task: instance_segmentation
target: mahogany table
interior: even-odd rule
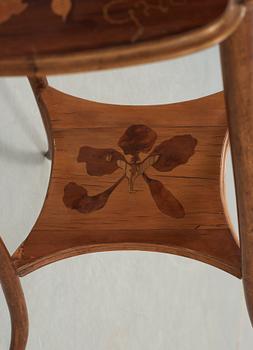
[[[48,138],[48,152],[44,155],[52,160],[52,169],[47,196],[39,217],[30,234],[11,257],[2,241],[0,241],[0,279],[9,308],[12,324],[11,350],[25,350],[28,334],[28,319],[25,301],[19,278],[55,261],[85,253],[115,250],[144,250],[171,253],[205,262],[243,279],[249,314],[253,323],[253,98],[253,0],[91,0],[1,0],[0,5],[0,76],[28,76],[37,101]],[[62,93],[47,85],[46,75],[51,74],[95,70],[132,65],[185,55],[208,47],[220,43],[225,91],[193,101],[157,106],[120,106],[92,102]],[[224,151],[227,146],[227,128],[230,136],[236,186],[240,232],[240,244],[235,241],[222,194],[223,181]]]

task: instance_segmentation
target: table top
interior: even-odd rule
[[[191,50],[195,47],[206,45],[205,41],[213,42],[222,36],[225,30],[226,34],[238,21],[242,14],[242,10],[239,5],[233,5],[234,1],[224,0],[136,0],[89,0],[83,1],[75,0],[2,0],[0,4],[0,75],[20,75],[42,73],[62,73],[67,71],[90,70],[132,64],[166,58],[179,53]],[[181,36],[190,34],[196,34],[196,39],[191,35],[184,40]]]

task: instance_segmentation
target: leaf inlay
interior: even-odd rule
[[[72,6],[72,0],[52,0],[51,6],[52,8],[52,10],[56,15],[61,16],[64,21],[65,21],[67,17],[71,10]]]
[[[17,15],[21,13],[25,10],[28,5],[28,4],[23,2],[23,0],[0,0],[0,23],[3,23],[9,20],[13,15]]]

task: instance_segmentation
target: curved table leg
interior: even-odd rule
[[[231,144],[234,167],[237,197],[239,220],[242,257],[242,272],[248,309],[252,324],[253,326],[253,1],[249,0],[245,2],[247,6],[247,12],[246,17],[236,32],[227,40],[221,46],[221,52],[223,69],[225,93],[226,97]]]
[[[34,94],[42,119],[47,137],[48,145],[48,150],[45,155],[49,160],[52,160],[53,156],[53,152],[54,148],[53,145],[52,130],[47,108],[41,98],[41,94],[42,90],[48,86],[48,82],[46,77],[41,77],[29,76],[28,79]]]
[[[8,306],[11,318],[12,330],[10,350],[25,350],[28,336],[28,318],[25,300],[21,285],[18,277],[14,268],[9,254],[2,240],[0,238],[0,280],[3,290]]]

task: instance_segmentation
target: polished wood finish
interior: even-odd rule
[[[82,1],[64,0],[14,1],[2,0],[0,7],[0,44],[1,48],[0,57],[0,75],[40,75],[103,69],[166,59],[193,52],[220,42],[230,35],[236,28],[244,16],[245,7],[236,0],[96,0]]]
[[[226,120],[223,95],[219,94],[193,101],[161,106],[120,106],[103,104],[87,101],[67,95],[45,85],[38,91],[51,119],[52,131],[55,145],[51,180],[47,198],[41,214],[30,235],[15,253],[13,259],[19,275],[24,275],[42,266],[64,258],[90,252],[129,249],[157,251],[176,254],[207,262],[240,278],[240,251],[233,239],[226,223],[220,198],[219,186],[220,158],[223,142],[226,132]]]
[[[0,281],[8,306],[10,314],[12,327],[11,340],[10,350],[24,350],[26,346],[28,335],[28,318],[25,300],[20,282],[12,263],[11,258],[2,240],[0,238]]]
[[[115,250],[140,250],[170,253],[198,260],[210,264],[244,280],[245,292],[250,316],[253,323],[253,236],[252,229],[253,207],[253,161],[252,157],[253,141],[252,103],[253,69],[253,0],[225,0],[98,0],[94,1],[68,0],[1,0],[0,5],[0,75],[27,75],[40,110],[48,139],[47,157],[52,160],[52,170],[47,197],[38,220],[27,238],[11,257],[0,239],[0,279],[10,311],[12,323],[11,350],[25,350],[28,333],[27,311],[18,275],[23,276],[41,267],[61,259],[86,253]],[[221,49],[228,116],[239,212],[241,250],[235,241],[225,217],[226,207],[220,196],[222,192],[222,171],[227,140],[223,145],[227,127],[226,112],[222,93],[197,100],[169,105],[143,107],[107,105],[83,100],[60,92],[50,87],[43,76],[47,74],[96,70],[155,61],[174,57],[208,47],[225,40]]]
[[[224,81],[227,106],[232,155],[234,166],[239,219],[241,248],[242,252],[242,272],[248,309],[253,325],[253,233],[252,229],[253,217],[253,97],[253,1],[246,1],[247,5],[247,16],[234,35],[224,42],[221,47],[221,52],[224,76]]]

